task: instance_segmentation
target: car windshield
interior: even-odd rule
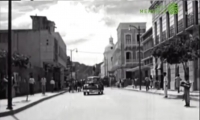
[[[0,0],[0,120],[110,120],[200,120],[199,115],[200,65],[200,0]]]

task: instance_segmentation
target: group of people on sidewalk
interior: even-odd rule
[[[35,80],[32,74],[30,74],[29,83],[29,91],[30,95],[34,95],[34,88]],[[45,95],[46,89],[46,87],[47,81],[45,76],[44,75],[41,79],[41,86],[42,94]],[[51,92],[54,92],[55,86],[55,82],[52,76],[52,79],[50,81],[51,88]]]
[[[189,106],[191,104],[189,103],[190,99],[189,90],[191,85],[189,81],[189,76],[187,75],[186,74],[185,79],[181,79],[179,74],[177,74],[175,78],[175,88],[179,94],[180,92],[181,86],[184,90],[183,99],[185,100],[186,104],[185,106]],[[161,87],[159,80],[152,79],[154,78],[150,75],[150,76],[145,77],[145,80],[141,81],[144,86],[145,84],[146,90],[147,91],[149,91],[149,89],[160,89],[160,85]],[[164,97],[167,98],[168,96],[168,92],[167,92],[169,88],[169,82],[167,77],[167,73],[165,71],[163,74],[163,80],[164,84],[163,82]],[[138,79],[136,78],[134,79],[132,79],[132,84],[133,88],[136,88],[137,90],[138,83]],[[123,85],[124,81],[125,80],[120,80],[117,85],[120,88],[124,87]]]

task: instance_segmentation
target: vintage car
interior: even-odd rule
[[[97,76],[91,76],[90,78],[89,76],[85,83],[83,87],[83,93],[84,95],[95,94],[95,93],[101,95],[103,94],[104,88],[103,83],[101,82],[99,77]]]

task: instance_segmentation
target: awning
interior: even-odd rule
[[[132,72],[139,70],[139,65],[138,67],[130,68],[132,69],[128,69],[125,71]],[[151,69],[151,67],[147,65],[143,66],[141,66],[141,70],[144,69]]]

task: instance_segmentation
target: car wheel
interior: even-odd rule
[[[85,91],[84,94],[85,95],[86,95]]]
[[[87,95],[89,95],[89,92],[87,92]]]
[[[103,91],[101,93],[103,96]]]

